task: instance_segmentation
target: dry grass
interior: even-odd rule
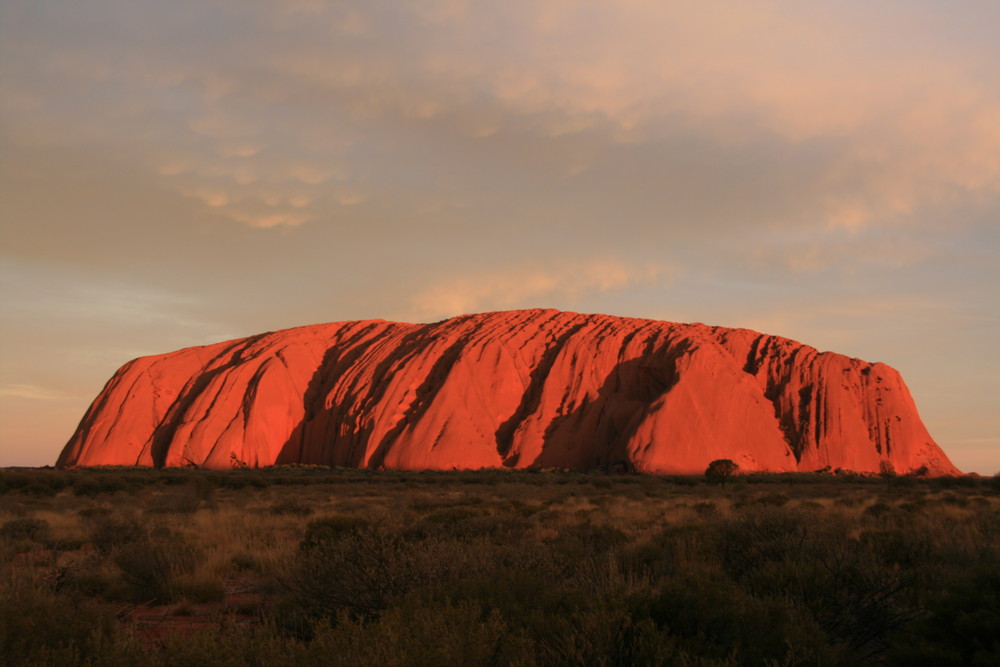
[[[1000,497],[996,480],[845,480],[824,476],[738,478],[723,487],[682,479],[561,473],[371,473],[356,471],[279,470],[225,474],[196,471],[6,471],[0,479],[0,645],[11,664],[262,664],[330,664],[332,646],[343,664],[412,664],[462,656],[495,664],[765,664],[958,664],[992,659],[1000,647],[979,637],[1000,637],[1000,609],[995,609],[1000,567]],[[364,647],[391,637],[396,648],[373,652]],[[439,649],[425,649],[437,623]]]

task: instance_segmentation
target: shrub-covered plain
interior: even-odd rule
[[[552,471],[388,472],[286,467],[226,472],[128,469],[0,470],[0,663],[34,665],[785,665],[1000,665],[1000,489],[997,478],[864,477],[823,474],[734,476],[723,487],[697,477],[660,477]]]

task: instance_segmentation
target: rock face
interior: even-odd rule
[[[931,475],[959,473],[925,430],[899,373],[887,366],[820,351],[792,341],[747,330],[542,310],[527,310],[463,316],[428,325],[370,321],[314,325],[138,359],[123,365],[97,397],[57,461],[59,466],[121,465],[230,467],[298,463],[394,469],[476,469],[484,467],[626,468],[649,473],[702,473],[712,459],[731,458],[744,470],[812,471],[828,467],[874,473],[887,461],[900,473],[926,466]]]

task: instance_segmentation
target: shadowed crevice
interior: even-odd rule
[[[368,467],[377,469],[383,466],[386,455],[398,436],[409,426],[417,422],[429,409],[435,396],[445,382],[452,369],[457,362],[471,337],[472,333],[465,333],[445,349],[434,363],[424,380],[415,391],[415,398],[405,411],[403,416],[383,437],[369,458]]]
[[[654,404],[674,387],[679,379],[677,360],[685,353],[686,345],[672,346],[666,345],[656,352],[649,350],[639,357],[617,364],[607,375],[596,396],[583,400],[570,413],[554,418],[546,428],[543,446],[539,455],[531,464],[543,467],[561,467],[609,469],[613,467],[633,469],[635,463],[629,459],[628,445]],[[653,339],[647,345],[655,346],[664,342]]]
[[[567,341],[586,326],[588,322],[581,322],[574,325],[568,330],[557,338],[544,352],[538,364],[530,374],[528,386],[524,393],[520,404],[511,417],[501,424],[495,434],[497,445],[497,450],[503,460],[504,465],[510,467],[518,464],[516,458],[508,459],[513,443],[513,438],[517,429],[527,416],[536,411],[539,407],[545,382],[551,369]]]
[[[294,427],[277,455],[275,463],[279,465],[298,463],[320,465],[352,465],[341,460],[344,447],[338,436],[346,423],[353,431],[356,427],[354,413],[351,409],[354,395],[349,395],[343,402],[326,408],[325,401],[330,392],[343,375],[355,366],[356,362],[388,333],[393,330],[393,325],[381,322],[373,322],[359,327],[355,327],[346,332],[339,330],[332,338],[309,382],[303,395],[303,419]]]
[[[171,443],[188,410],[218,375],[240,364],[243,360],[243,354],[249,347],[268,334],[261,334],[246,339],[242,339],[227,347],[209,361],[205,366],[210,366],[228,355],[228,359],[217,367],[200,374],[185,386],[166,413],[164,419],[154,431],[151,438],[150,453],[154,466],[158,468],[164,467]]]

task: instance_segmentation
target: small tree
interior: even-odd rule
[[[720,484],[724,487],[727,478],[735,473],[739,470],[739,466],[731,460],[727,459],[719,459],[711,462],[705,472],[706,479],[709,483]]]

